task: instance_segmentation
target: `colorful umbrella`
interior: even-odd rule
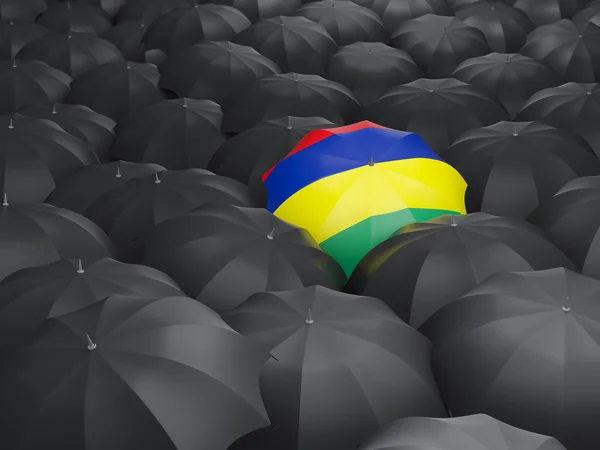
[[[394,130],[365,121],[350,126],[313,131],[306,135],[286,157],[262,176],[268,194],[267,209],[283,220],[308,230],[323,249],[338,261],[348,276],[365,254],[406,224],[428,220],[444,214],[465,214],[464,197],[467,185],[458,172],[435,154],[417,134]]]

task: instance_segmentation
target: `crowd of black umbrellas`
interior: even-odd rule
[[[586,450],[600,449],[600,229],[600,0],[0,0],[0,449],[13,450]],[[447,215],[403,227],[364,257],[349,278],[307,232],[269,213],[261,177],[311,131],[352,124],[362,120],[420,135],[435,152],[460,172],[468,184],[465,215]]]

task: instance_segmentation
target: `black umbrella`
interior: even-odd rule
[[[286,116],[310,117],[319,116],[337,124],[344,124],[354,122],[361,110],[361,105],[348,88],[338,83],[333,82],[316,75],[307,75],[291,73],[264,77],[251,84],[243,94],[226,111],[223,128],[226,133],[240,133],[260,122]]]
[[[452,11],[452,14],[446,14],[448,15],[452,15],[462,8],[472,4],[477,3],[482,0],[446,0],[448,5]],[[510,4],[513,4],[515,0],[503,0]]]
[[[70,33],[84,33],[94,35],[100,35],[111,28],[111,20],[109,15],[103,10],[96,6],[90,5],[77,1],[68,1],[65,3],[58,3],[50,7],[38,18],[36,22],[55,32],[67,34]]]
[[[421,450],[434,450],[438,449],[453,450],[567,450],[560,442],[552,437],[535,433],[517,428],[484,414],[475,414],[467,416],[448,418],[430,418],[414,417],[397,420],[384,427],[368,440],[358,447],[359,450],[399,450],[409,448]]]
[[[446,0],[405,0],[401,1],[393,0],[358,0],[357,3],[372,9],[380,16],[387,30],[391,33],[403,22],[407,20],[416,18],[427,14],[446,15],[451,15],[451,11]]]
[[[304,17],[322,25],[339,46],[348,45],[357,42],[377,42],[388,43],[389,35],[377,13],[367,8],[350,1],[342,0],[323,0],[306,4],[298,9],[294,15]]]
[[[143,39],[149,49],[160,49],[168,54],[175,50],[204,41],[225,41],[233,39],[239,33],[249,27],[251,23],[243,13],[229,6],[224,5],[204,4],[186,8],[178,8],[165,14],[152,23]]]
[[[442,80],[422,79],[392,88],[366,109],[362,119],[392,128],[417,133],[437,152],[443,152],[463,131],[488,125],[505,120],[509,120],[509,115],[498,100],[481,89],[451,78]]]
[[[335,260],[321,250],[309,233],[277,218],[265,209],[241,208],[236,206],[212,204],[198,208],[184,215],[180,215],[158,225],[150,234],[145,242],[145,264],[158,268],[173,277],[187,294],[206,304],[218,312],[228,312],[242,303],[244,299],[257,292],[292,289],[319,284],[331,288],[339,288],[345,283],[345,274]]]
[[[380,298],[393,308],[398,315],[415,327],[419,327],[440,308],[466,293],[494,273],[516,270],[522,271],[539,270],[561,266],[575,269],[573,265],[563,253],[551,244],[539,229],[522,220],[498,217],[485,213],[475,213],[462,216],[442,216],[426,222],[407,225],[386,241],[376,247],[363,258],[348,282],[347,289],[352,293]]]
[[[14,60],[10,61],[0,61],[0,104],[0,114],[8,114],[13,113],[26,106],[43,104],[63,100],[69,93],[72,80],[68,75],[39,61],[31,61]]]
[[[473,58],[463,62],[453,72],[452,76],[466,83],[474,85],[496,96],[513,117],[519,112],[530,96],[541,90],[561,84],[560,78],[543,62],[515,53],[511,54],[491,53],[484,56]]]
[[[443,417],[447,415],[429,366],[430,343],[395,315],[384,303],[373,298],[349,295],[318,286],[279,292],[256,293],[223,318],[227,323],[259,347],[269,351],[272,356],[262,369],[260,379],[261,391],[277,440],[264,442],[247,448],[304,450],[352,449],[381,426],[394,419],[411,416]]]
[[[598,43],[600,39],[600,23],[598,26],[592,23],[582,26],[577,26],[571,21],[566,18],[557,22],[537,28],[529,35],[520,53],[543,61],[565,80],[584,83],[600,82],[600,47]]]
[[[69,134],[51,121],[36,119],[17,114],[0,116],[0,192],[6,192],[12,200],[19,202],[43,202],[61,180],[86,165],[97,163],[98,160],[90,145]]]
[[[124,56],[127,61],[147,63],[147,50],[143,38],[147,29],[147,24],[143,18],[141,19],[126,21],[119,23],[104,33],[101,37],[110,42],[118,48]]]
[[[600,24],[600,1],[590,1],[586,7],[582,9],[576,14],[572,18],[573,22],[577,25],[581,25],[585,26],[588,22],[592,21],[598,25]]]
[[[514,7],[523,11],[537,27],[544,25],[550,24],[565,18],[570,18],[582,9],[589,0],[545,0],[543,3],[536,0],[515,0]]]
[[[89,208],[102,196],[108,192],[118,188],[124,188],[128,180],[154,174],[166,170],[164,167],[154,164],[145,164],[122,161],[117,161],[109,163],[86,166],[72,175],[62,180],[46,200],[47,203],[76,212],[85,216]]]
[[[539,122],[500,122],[487,127],[470,130],[461,135],[443,155],[444,160],[457,169],[464,178],[468,186],[465,199],[468,212],[481,211],[500,216],[526,219],[535,208],[553,195],[564,183],[581,176],[600,175],[600,162],[585,141],[567,131],[558,129]]]
[[[593,414],[600,406],[600,368],[597,357],[599,336],[597,324],[600,320],[600,281],[560,268],[550,270],[496,274],[455,302],[440,310],[422,329],[434,342],[432,362],[437,381],[450,411],[457,416],[482,412],[517,427],[556,437],[570,450],[594,450],[600,437],[600,432]]]
[[[123,122],[128,118],[130,114],[144,107],[162,100],[163,96],[157,85],[160,75],[155,65],[127,62],[127,63],[109,64],[104,65],[80,77],[73,83],[71,92],[67,99],[67,103],[84,105],[101,114],[110,117],[118,123]]]
[[[0,280],[13,273],[24,268],[42,265],[57,261],[62,258],[79,258],[91,262],[106,257],[115,257],[116,253],[114,245],[103,231],[91,221],[82,216],[70,211],[52,206],[45,203],[33,204],[10,204],[5,193],[0,209],[0,252],[3,256],[0,260]]]
[[[160,164],[168,169],[205,168],[216,151],[225,141],[221,128],[223,114],[219,105],[209,100],[196,100],[183,98],[174,100],[165,100],[146,107],[134,115],[128,123],[117,129],[117,136],[112,149],[112,158],[130,161]]]
[[[81,33],[63,34],[56,33],[47,35],[26,44],[17,54],[17,58],[32,61],[41,61],[76,78],[103,65],[121,62],[124,58],[119,49],[109,42],[93,35]]]
[[[417,18],[409,20],[401,24],[392,34],[392,42],[395,47],[407,51],[418,65],[423,69],[429,78],[442,78],[449,77],[458,64],[470,58],[491,53],[490,48],[483,33],[473,26],[468,25],[457,18],[428,14]]]
[[[555,195],[574,190],[579,189],[596,189],[600,188],[600,176],[588,176],[586,177],[580,177],[572,180],[566,183],[557,191]]]
[[[114,294],[142,296],[179,296],[184,294],[171,278],[155,269],[144,266],[121,263],[110,258],[103,258],[88,265],[83,260],[61,260],[42,266],[23,269],[3,279],[0,285],[0,353],[17,348],[42,327],[45,321],[83,309]]]
[[[372,103],[393,86],[411,82],[424,76],[423,72],[406,52],[388,46],[382,43],[370,43],[358,42],[339,49],[331,58],[326,79],[340,83],[350,88],[354,93],[359,101],[366,107]]]
[[[120,8],[116,16],[117,23],[132,20],[138,20],[144,18],[150,24],[157,18],[175,9],[193,6],[197,4],[197,0],[127,0],[121,9]]]
[[[239,44],[249,46],[253,48],[276,63],[285,72],[294,72],[321,75],[325,75],[328,61],[331,56],[337,49],[337,45],[324,26],[303,17],[292,17],[279,16],[257,22],[237,36],[233,41]]]
[[[558,128],[563,128],[584,138],[593,149],[596,155],[600,157],[600,130],[597,119],[600,115],[600,86],[596,84],[580,84],[571,82],[557,87],[543,90],[531,96],[517,115],[517,120],[524,121],[539,120]]]
[[[96,200],[86,211],[86,215],[108,233],[121,251],[123,261],[138,263],[143,259],[142,239],[156,225],[164,221],[187,212],[203,204],[214,202],[252,207],[258,206],[246,186],[235,180],[219,176],[201,169],[189,169],[178,171],[167,171],[128,180],[122,188],[110,190]]]
[[[107,161],[110,147],[115,137],[114,128],[116,123],[111,119],[95,112],[85,106],[77,105],[71,105],[56,103],[49,103],[41,105],[35,105],[21,109],[19,113],[32,118],[50,120],[60,126],[63,130],[87,143],[91,145],[100,161]]]
[[[301,5],[301,0],[213,0],[211,3],[226,5],[230,6],[240,11],[254,23],[254,22],[282,15],[292,15]]]
[[[0,0],[0,20],[21,20],[30,22],[34,22],[37,17],[47,9],[47,4],[45,0]]]
[[[119,10],[124,7],[128,0],[77,0],[77,3],[93,5],[99,7],[109,14],[110,18],[114,17]]]
[[[45,450],[62,449],[96,450],[105,449],[190,450],[205,449],[224,450],[240,436],[269,424],[258,386],[260,368],[266,358],[242,336],[227,326],[217,314],[197,301],[181,296],[151,298],[145,297],[113,295],[84,309],[48,320],[26,345],[2,361],[0,395],[3,400],[0,410],[0,434],[8,448]]]
[[[0,22],[0,60],[13,60],[21,48],[30,41],[40,38],[49,33],[49,30],[42,26],[34,23],[10,20]]]
[[[524,43],[528,34],[535,28],[533,24],[523,12],[501,1],[486,1],[484,0],[467,5],[457,10],[455,15],[466,24],[474,27],[480,30],[485,36],[487,41],[494,52],[505,53],[509,53],[518,52]]]

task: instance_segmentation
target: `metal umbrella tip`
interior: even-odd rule
[[[587,91],[587,95],[591,95],[593,93],[591,91]]]
[[[155,184],[161,183],[161,181],[159,177],[159,173],[157,171],[155,174]]]
[[[305,321],[307,324],[311,324],[315,322],[314,321],[312,317],[312,314],[311,309],[308,309],[308,316],[306,320]]]
[[[519,135],[517,132],[514,132],[512,135],[515,137]]]
[[[8,130],[9,129],[13,129],[14,127],[13,123],[13,119],[12,116],[9,120]]]
[[[116,177],[118,178],[122,177],[121,170],[120,172],[120,168],[118,165],[117,168]]]
[[[8,206],[9,205],[8,200],[7,194],[5,191],[3,194],[3,201],[2,205],[4,206]]]
[[[188,106],[187,102],[187,98],[184,97],[183,100],[183,104],[182,106],[187,108]]]
[[[83,267],[82,264],[82,260],[80,259],[78,259],[78,266],[77,273],[79,274],[84,273]]]
[[[567,306],[563,306],[562,309],[564,312],[568,312],[572,309],[571,308]]]
[[[13,59],[13,62],[12,67],[15,68],[17,67],[16,60],[17,59]]]
[[[371,156],[369,161],[368,165],[372,167],[375,165],[374,161],[373,156]]]
[[[72,38],[72,34],[70,30],[69,29],[68,36],[67,36],[70,40]]]
[[[274,239],[274,235],[275,229],[274,227],[269,234],[268,233],[267,237],[269,240],[273,240]]]
[[[428,91],[429,93],[433,93],[435,91],[433,89],[429,89]]]
[[[131,69],[131,66],[129,60],[126,65],[127,70],[128,69]]]
[[[92,340],[88,333],[86,336],[88,344],[87,349],[90,350],[94,350],[97,346]]]
[[[232,50],[232,43],[230,42],[228,42],[228,51],[231,52]]]
[[[52,114],[57,114],[56,106],[55,102],[52,107]]]

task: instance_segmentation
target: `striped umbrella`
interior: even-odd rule
[[[350,126],[312,131],[304,137],[288,155],[262,176],[268,194],[267,209],[283,220],[308,230],[323,249],[339,262],[348,276],[365,254],[406,224],[428,220],[444,214],[466,214],[464,199],[467,184],[459,173],[444,161],[416,134],[390,129],[365,121]]]

